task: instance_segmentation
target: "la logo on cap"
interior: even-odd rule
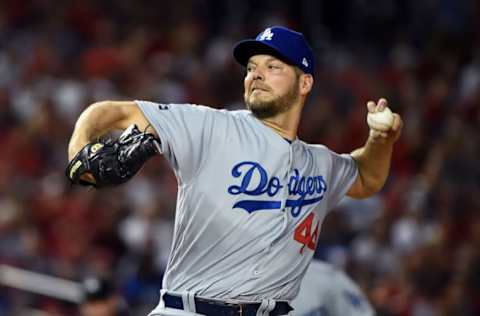
[[[274,34],[275,33],[272,33],[270,28],[268,28],[260,35],[259,40],[264,41],[262,40],[266,40],[268,41],[272,40],[272,38]]]

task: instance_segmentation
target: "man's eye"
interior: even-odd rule
[[[281,68],[277,65],[269,65],[269,67],[268,65],[269,69],[279,69]]]

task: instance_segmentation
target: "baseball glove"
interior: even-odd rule
[[[132,178],[140,169],[147,160],[159,152],[159,140],[152,134],[140,132],[136,125],[130,125],[121,135],[117,140],[109,140],[90,143],[83,147],[69,163],[66,170],[66,175],[72,184],[78,184],[88,186],[93,186],[97,188],[122,184]],[[88,172],[93,178],[95,182],[90,182],[80,177]]]

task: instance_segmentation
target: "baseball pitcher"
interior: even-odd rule
[[[310,264],[302,282],[298,295],[291,303],[294,308],[294,316],[373,316],[375,313],[367,299],[355,282],[351,279],[342,271],[327,263],[316,260],[313,260]]]
[[[247,109],[238,111],[218,110],[199,105],[185,104],[166,104],[143,101],[106,101],[93,104],[82,113],[77,122],[68,149],[70,162],[67,171],[68,178],[74,183],[100,187],[120,184],[133,177],[148,158],[158,153],[167,159],[178,181],[178,192],[173,243],[161,290],[159,304],[149,315],[243,315],[288,315],[292,309],[289,303],[297,294],[303,276],[312,258],[323,219],[345,194],[357,198],[368,197],[381,189],[388,175],[393,145],[400,134],[402,122],[396,113],[389,129],[372,129],[365,145],[349,154],[338,154],[321,145],[306,144],[296,136],[304,103],[313,86],[315,71],[313,53],[302,34],[283,27],[275,26],[266,29],[255,38],[238,42],[233,51],[234,58],[247,69],[244,81],[244,97]],[[125,130],[118,140],[106,142],[94,141],[100,136],[113,129]],[[388,105],[382,98],[378,103],[368,102],[368,113],[381,113]]]

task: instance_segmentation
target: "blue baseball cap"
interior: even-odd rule
[[[254,39],[249,39],[238,42],[235,46],[233,52],[234,57],[241,65],[246,66],[250,57],[259,54],[266,54],[278,57],[286,62],[299,68],[303,71],[313,76],[315,68],[313,52],[303,35],[303,34],[281,26],[273,26],[266,29],[262,32]]]

